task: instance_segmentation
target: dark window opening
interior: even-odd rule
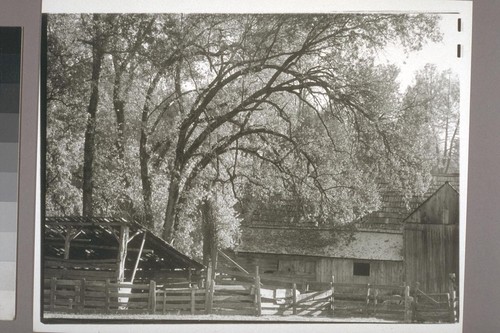
[[[368,263],[354,263],[353,268],[353,275],[356,276],[370,276],[370,264]]]

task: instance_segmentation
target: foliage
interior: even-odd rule
[[[438,117],[439,112],[422,106],[422,89],[433,86],[442,95],[444,87],[419,77],[403,98],[398,91],[398,67],[375,65],[375,54],[389,44],[398,44],[408,52],[419,49],[426,41],[439,41],[438,17],[430,15],[361,14],[291,15],[134,15],[103,15],[93,22],[90,15],[50,15],[48,27],[48,74],[46,200],[47,214],[74,214],[81,211],[83,144],[87,116],[85,112],[91,94],[92,44],[96,29],[100,32],[103,57],[99,82],[99,102],[97,106],[92,181],[95,187],[92,206],[96,215],[118,215],[136,219],[174,243],[176,247],[197,256],[201,255],[202,230],[200,207],[207,196],[213,198],[217,223],[217,241],[219,247],[232,247],[238,242],[240,222],[256,201],[270,203],[281,200],[294,201],[302,219],[341,226],[375,209],[380,201],[380,183],[388,183],[408,194],[425,190],[432,161],[430,150],[437,141],[430,140],[429,132],[440,133],[444,119]],[[430,114],[439,124],[431,127],[426,115]],[[449,154],[457,145],[452,143],[444,150]]]

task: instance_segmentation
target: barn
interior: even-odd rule
[[[147,283],[153,279],[157,284],[195,283],[200,279],[201,271],[204,266],[176,249],[153,233],[136,222],[114,217],[67,216],[61,217],[52,216],[45,219],[43,246],[43,278],[101,280],[108,280],[116,282],[124,282]]]
[[[449,273],[458,273],[458,188],[459,178],[458,174],[439,174],[434,176],[431,184],[424,196],[414,196],[408,201],[403,200],[401,193],[388,188],[382,195],[382,204],[380,208],[355,222],[354,227],[343,230],[315,226],[311,221],[300,221],[293,216],[294,212],[293,207],[261,208],[251,218],[243,223],[241,240],[234,253],[234,259],[248,270],[252,270],[256,265],[263,272],[279,275],[284,275],[322,282],[329,282],[334,274],[336,282],[384,284],[420,283],[420,289],[429,292],[448,292]]]
[[[403,280],[404,265],[403,260],[403,238],[401,233],[392,231],[375,232],[356,231],[307,227],[272,227],[268,228],[260,227],[246,227],[242,232],[242,239],[235,255],[236,261],[250,271],[256,266],[264,273],[291,276],[311,281],[330,282],[334,274],[336,282],[390,284],[400,284]]]
[[[448,291],[450,274],[457,274],[459,267],[459,192],[447,181],[434,193],[410,214],[404,221],[405,276],[407,282],[413,285],[418,282],[421,289],[429,293],[443,293]]]

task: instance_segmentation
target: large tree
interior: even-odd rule
[[[376,65],[377,53],[389,43],[410,51],[418,49],[428,40],[438,41],[437,17],[430,15],[369,15],[347,14],[308,15],[105,15],[99,16],[51,15],[49,22],[48,132],[47,201],[51,213],[66,213],[82,210],[78,192],[86,193],[85,140],[87,120],[93,118],[94,130],[92,173],[93,214],[129,214],[179,247],[199,253],[204,239],[228,247],[236,241],[241,213],[249,210],[253,200],[292,200],[303,218],[323,223],[340,224],[353,220],[376,208],[379,198],[379,182],[388,182],[406,192],[424,189],[431,163],[428,154],[430,127],[418,127],[425,119],[416,117],[412,111],[418,103],[404,103],[397,83],[398,67]],[[418,140],[408,138],[408,133],[417,129]],[[125,210],[121,205],[124,197],[129,205]],[[59,132],[70,127],[68,135]]]

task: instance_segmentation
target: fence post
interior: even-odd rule
[[[107,279],[105,282],[105,312],[108,313],[109,313],[110,307],[110,279]]]
[[[213,296],[214,289],[212,275],[212,266],[213,265],[209,264],[207,269],[206,284],[205,302],[206,314],[211,314],[212,312]]]
[[[191,314],[194,315],[195,313],[195,309],[196,291],[197,287],[195,286],[191,286],[191,297],[190,301],[191,309]]]
[[[334,275],[332,275],[331,288],[331,297],[330,301],[331,305],[332,315],[333,315],[335,309],[334,306],[334,294],[335,290],[334,285],[335,282]]]
[[[410,286],[408,285],[406,285],[404,289],[404,304],[405,308],[404,317],[404,322],[406,323],[410,323],[412,318],[412,298],[410,295]]]
[[[164,287],[163,294],[163,303],[162,314],[165,314],[166,312],[167,295],[167,289],[168,288]]]
[[[379,289],[374,289],[373,296],[373,313],[376,314],[378,301],[377,298],[379,293]]]
[[[154,314],[156,311],[156,283],[154,280],[150,280],[149,289],[149,297],[150,303],[149,310],[151,314]]]
[[[296,287],[296,283],[293,283],[293,292],[292,294],[293,298],[292,305],[293,315],[296,315],[297,313],[296,305],[297,299],[296,291],[297,291]]]
[[[255,286],[254,291],[255,289],[256,310],[257,316],[261,316],[262,312],[261,298],[260,281],[259,270],[259,266],[256,266],[255,273]]]
[[[85,304],[85,298],[86,282],[85,278],[82,278],[80,281],[81,286],[80,287],[80,308],[79,306],[80,313],[82,313],[84,312]]]
[[[50,306],[49,304],[50,311],[54,311],[55,310],[56,294],[57,283],[57,279],[56,277],[52,277],[50,284]]]
[[[451,322],[456,322],[457,320],[457,315],[456,311],[458,307],[457,306],[457,302],[455,286],[455,274],[450,272],[449,277],[449,282],[448,286],[449,292],[449,300],[450,318]]]
[[[366,308],[365,309],[367,315],[369,312],[369,308],[370,296],[371,290],[369,282],[367,285],[366,305]]]

